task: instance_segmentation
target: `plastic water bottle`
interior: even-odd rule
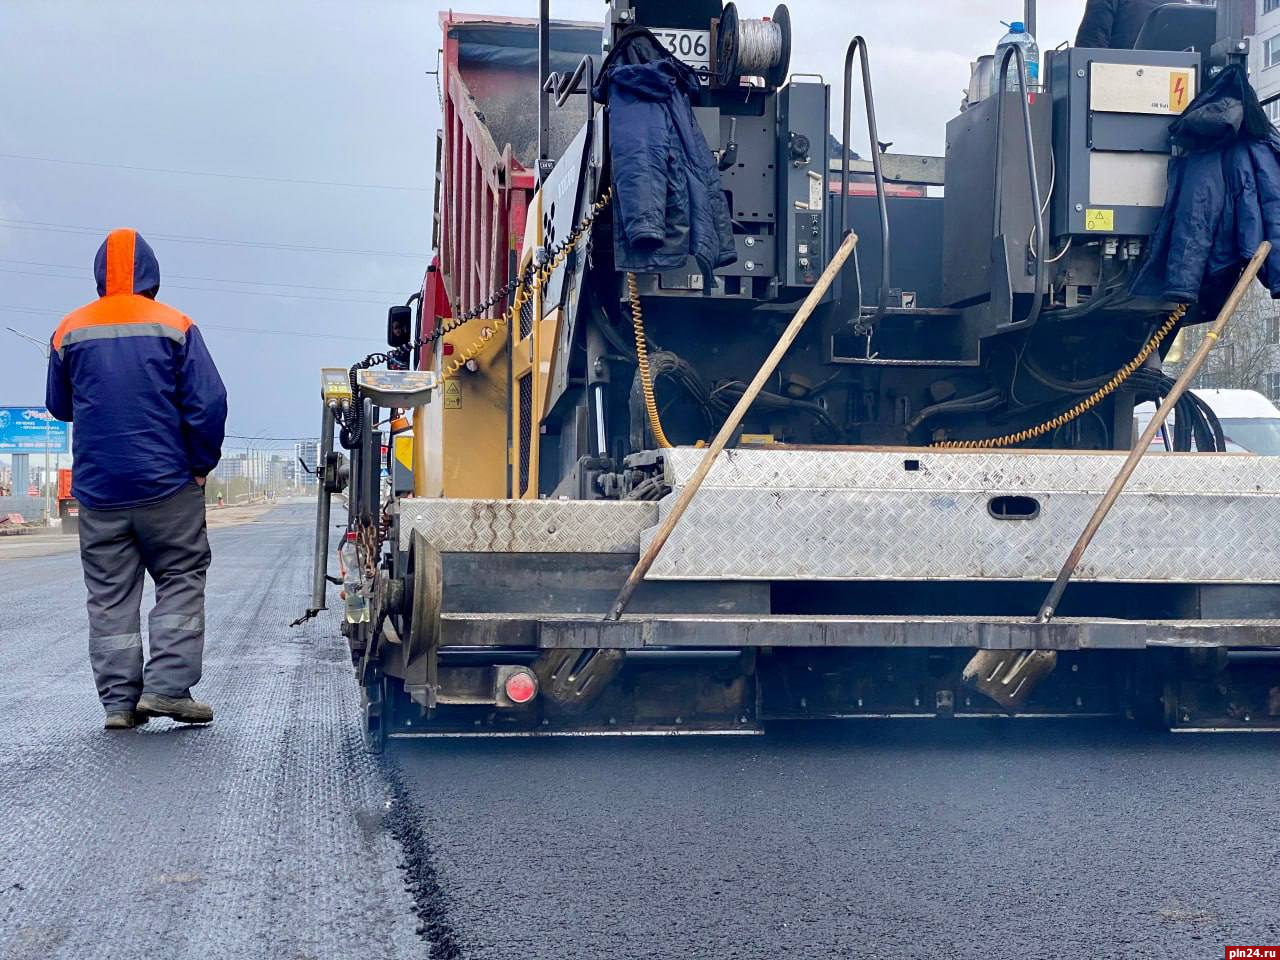
[[[1001,39],[997,45],[995,55],[995,66],[997,78],[1006,49],[1011,46],[1021,46],[1025,63],[1027,90],[1029,94],[1034,94],[1039,88],[1040,51],[1035,38],[1026,31],[1025,24],[1019,20],[1006,24],[1010,29]],[[1021,89],[1017,79],[1016,58],[1010,62],[1007,90],[1017,92]]]
[[[346,535],[341,551],[343,578],[343,596],[345,604],[345,614],[348,622],[355,624],[368,622],[370,618],[368,600],[365,594],[360,569],[355,531],[349,531]]]

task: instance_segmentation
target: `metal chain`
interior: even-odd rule
[[[442,325],[430,335],[389,353],[373,354],[351,368],[350,373],[353,395],[356,395],[356,373],[403,351],[409,351],[436,341],[442,336],[479,316],[505,297],[510,301],[503,315],[495,319],[493,327],[487,327],[477,342],[470,347],[442,373],[445,379],[455,375],[499,330],[513,321],[515,314],[527,299],[535,297],[589,232],[596,219],[610,206],[614,192],[610,186],[579,223],[558,243],[547,250],[540,266],[531,261],[516,279],[497,291],[471,311]],[[362,577],[368,585],[377,578],[377,560],[389,531],[389,524],[375,520],[372,524],[361,526],[357,536],[357,554],[362,563]],[[362,404],[355,403],[349,420],[343,421],[343,432],[357,432]],[[293,623],[297,625],[314,616],[312,612]]]
[[[536,284],[540,286],[574,249],[612,199],[614,189],[610,186],[582,220],[558,243],[547,249],[540,269],[532,260],[518,276],[496,290],[466,313],[442,323],[430,333],[412,342],[388,351],[372,353],[349,368],[349,377],[352,397],[358,396],[357,375],[359,371],[396,360],[407,361],[414,351],[432,345],[444,336],[457,330],[470,321],[484,317],[496,305],[504,300],[508,301],[507,313],[511,313],[517,293],[523,289],[528,296]],[[361,404],[353,403],[350,411],[341,422],[343,430],[343,446],[349,449],[359,428],[361,416]],[[547,265],[555,265],[548,271]]]
[[[525,303],[537,297],[541,290],[587,235],[596,219],[611,203],[613,192],[610,187],[584,217],[566,236],[562,241],[551,248],[538,268],[531,263],[521,279],[520,287],[501,316],[494,318],[493,325],[484,327],[478,338],[441,371],[441,380],[449,380],[467,366],[503,328],[512,324]]]

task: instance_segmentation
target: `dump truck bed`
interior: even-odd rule
[[[444,114],[438,176],[441,182],[438,217],[440,268],[454,316],[470,311],[492,292],[506,285],[523,242],[528,202],[535,187],[534,169],[537,156],[537,20],[445,13],[440,16],[444,39],[441,75]],[[600,54],[600,25],[554,22],[551,27],[552,69],[572,72],[583,56]],[[551,143],[563,149],[577,132],[586,110],[556,110],[551,118]]]

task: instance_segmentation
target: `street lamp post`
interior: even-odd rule
[[[253,453],[253,442],[250,440],[246,442],[242,463],[247,486],[246,503],[252,503],[254,490],[252,459]]]
[[[249,483],[249,501],[252,502],[258,488],[262,486],[262,478],[257,475],[260,465],[260,449],[258,445],[265,441],[262,436],[256,435],[248,438],[246,445],[246,454],[244,462]]]
[[[44,467],[42,487],[44,506],[44,522],[46,527],[50,525],[51,511],[51,505],[49,484],[50,458],[51,424],[46,418],[44,434]],[[47,342],[43,341],[10,327],[6,327],[10,332],[34,345],[43,355],[47,365],[50,358],[51,345]]]

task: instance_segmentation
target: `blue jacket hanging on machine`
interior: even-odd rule
[[[618,271],[661,272],[682,269],[690,257],[695,259],[709,291],[714,270],[737,261],[728,205],[715,160],[694,115],[690,99],[700,92],[696,71],[671,56],[647,30],[636,29],[623,36],[606,62],[592,95],[607,106],[614,201],[615,260]]]
[[[1186,303],[1198,302],[1207,314],[1219,307],[1264,238],[1275,246],[1259,277],[1274,298],[1280,298],[1280,136],[1268,121],[1242,67],[1233,64],[1218,75],[1171,126],[1171,136],[1176,152],[1169,165],[1169,182],[1164,210],[1152,239],[1151,249],[1132,286],[1133,295]]]

